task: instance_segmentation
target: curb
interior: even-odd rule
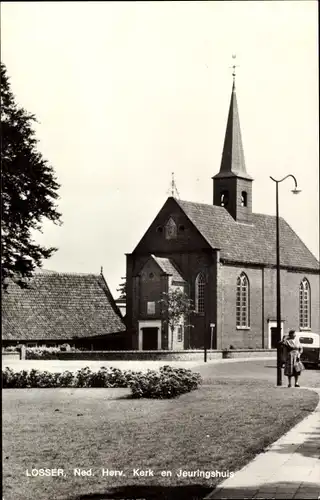
[[[289,434],[295,431],[300,426],[306,425],[307,421],[313,419],[318,412],[320,420],[320,389],[308,387],[301,386],[299,389],[314,391],[318,394],[318,402],[316,408],[308,415],[295,425],[279,438],[268,446],[265,450],[257,455],[247,464],[236,472],[236,475],[247,471],[250,467],[256,463],[259,458],[266,455],[266,453],[274,451],[274,447],[275,448],[283,443],[281,442],[286,441]],[[212,500],[215,494],[220,492],[224,490],[225,485],[230,481],[227,479],[222,482],[214,489],[207,495],[202,500]],[[291,455],[295,454],[297,450],[302,444],[303,443],[292,443],[292,448]],[[248,489],[251,487],[248,485]]]

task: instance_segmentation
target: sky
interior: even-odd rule
[[[290,177],[279,186],[280,213],[319,259],[319,194],[318,37],[317,1],[304,1],[86,2],[3,2],[1,8],[1,60],[5,64],[17,102],[37,117],[36,134],[39,141],[38,148],[53,167],[60,185],[58,206],[64,225],[57,226],[45,220],[42,233],[34,236],[39,243],[59,248],[53,257],[44,262],[43,268],[64,272],[99,273],[101,268],[114,296],[126,268],[126,253],[131,253],[171,193],[171,175],[173,171],[180,199],[212,204],[212,176],[219,171],[232,85],[232,55],[236,53],[236,89],[247,171],[253,178],[253,212],[275,215],[275,185],[268,176],[280,179],[290,173],[296,176],[301,193],[295,197],[291,192],[294,186]]]

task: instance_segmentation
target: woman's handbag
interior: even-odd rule
[[[300,372],[304,370],[305,368],[303,364],[300,360],[296,360],[298,361],[295,361],[294,365],[294,369],[295,371],[300,373]]]

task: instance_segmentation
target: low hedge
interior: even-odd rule
[[[88,366],[74,373],[69,371],[65,371],[61,373],[54,373],[33,369],[29,371],[23,370],[19,372],[15,372],[11,369],[7,367],[2,373],[2,388],[47,388],[70,387],[79,387],[130,388],[134,398],[155,398],[164,399],[177,397],[181,394],[197,389],[201,381],[200,374],[194,373],[190,370],[180,368],[176,369],[169,366],[164,366],[158,371],[148,370],[146,373],[120,370],[116,368],[107,368],[103,367],[97,372],[92,372]]]
[[[62,352],[81,352],[81,349],[71,348],[67,348],[63,345],[59,347],[45,348],[38,347],[34,348],[26,348],[25,359],[30,360],[46,360],[59,359],[59,354]]]
[[[149,370],[145,373],[134,374],[130,379],[129,384],[134,398],[146,398],[167,399],[176,397],[184,393],[197,389],[201,382],[201,378],[200,374],[182,368],[178,369],[172,368],[169,366],[163,366],[159,372]]]

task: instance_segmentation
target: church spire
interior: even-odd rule
[[[236,93],[235,80],[236,75],[235,71],[236,65],[232,65],[233,71],[233,81],[230,105],[223,149],[221,164],[219,173],[214,176],[214,178],[233,177],[240,177],[246,179],[252,179],[246,170],[242,141],[239,117]]]
[[[233,64],[233,80],[232,91],[225,137],[220,170],[213,178],[213,204],[219,206],[224,207],[237,222],[247,223],[251,223],[252,205],[252,177],[247,173],[245,163],[241,134],[236,94],[235,83],[235,64]]]

